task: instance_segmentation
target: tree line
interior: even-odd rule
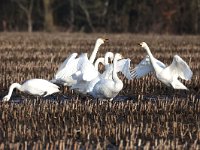
[[[0,0],[0,31],[26,31],[30,32],[35,31],[58,31],[81,32],[121,32],[144,33],[160,33],[191,34],[196,34],[200,33],[200,0],[125,0]]]

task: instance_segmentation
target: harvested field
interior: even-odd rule
[[[28,79],[35,78],[52,79],[59,66],[71,53],[76,52],[80,53],[85,52],[91,53],[93,49],[95,41],[98,37],[105,37],[109,39],[109,43],[103,44],[98,52],[98,57],[104,55],[106,51],[119,52],[126,58],[130,58],[132,67],[133,67],[143,59],[146,53],[137,43],[144,41],[148,43],[155,57],[167,64],[172,63],[173,55],[178,54],[189,64],[193,73],[192,81],[182,81],[190,89],[189,91],[175,90],[169,88],[150,75],[142,78],[129,81],[122,76],[124,87],[117,97],[113,102],[106,101],[93,101],[91,97],[80,95],[66,88],[64,95],[62,93],[53,95],[46,98],[38,98],[24,94],[16,90],[13,94],[10,102],[0,102],[0,149],[137,149],[196,149],[200,149],[200,43],[200,36],[141,35],[123,34],[91,34],[37,33],[30,34],[24,33],[1,33],[0,38],[0,99],[7,94],[9,86],[14,82],[21,83]]]

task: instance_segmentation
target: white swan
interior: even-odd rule
[[[77,78],[78,82],[76,84],[72,85],[71,89],[75,89],[81,93],[83,94],[90,93],[93,89],[93,88],[97,82],[101,79],[112,79],[113,65],[114,64],[109,64],[109,58],[111,61],[112,62],[114,58],[114,54],[111,52],[106,52],[104,60],[104,64],[101,59],[101,63],[105,65],[105,70],[101,75],[98,71],[98,65],[99,61],[97,58],[97,61],[95,63],[95,67],[92,66],[88,67],[88,74],[84,73],[82,73],[86,75],[86,77],[77,77],[82,80],[78,80]],[[122,72],[125,76],[126,78],[130,80],[132,79],[130,69],[130,59],[122,59],[118,61],[117,60],[116,68],[116,72]],[[89,81],[82,79],[88,77],[92,77],[94,75],[93,79]],[[83,71],[85,71],[84,68],[85,67],[82,67]],[[104,58],[99,58],[102,59]]]
[[[180,56],[176,55],[174,56],[172,64],[168,66],[166,66],[161,62],[155,58],[154,57],[151,52],[148,46],[145,42],[140,43],[140,44],[146,51],[148,55],[145,59],[144,59],[133,69],[132,76],[138,78],[139,78],[151,72],[155,72],[157,79],[161,81],[163,83],[168,86],[172,86],[175,89],[186,89],[187,91],[187,87],[181,83],[178,79],[178,77],[179,77],[185,80],[190,80],[193,74],[190,68],[187,64]]]
[[[122,89],[123,87],[123,82],[118,78],[117,73],[116,66],[117,68],[116,64],[117,66],[117,61],[123,57],[118,53],[116,53],[114,59],[113,64],[112,79],[106,79],[102,78],[97,82],[92,90],[89,94],[90,94],[95,98],[108,98],[112,100]]]
[[[54,93],[59,92],[59,87],[56,85],[46,80],[42,79],[31,79],[26,81],[21,85],[18,83],[13,83],[9,88],[9,90],[8,95],[7,95],[3,97],[3,101],[9,101],[11,97],[12,93],[15,88],[23,92],[25,92],[32,95],[41,96],[45,97],[46,96],[50,95]]]
[[[76,79],[75,81],[72,77],[73,73],[74,74],[79,70],[80,70],[81,65],[79,64],[84,62],[81,62],[84,60],[86,56],[84,55],[79,56],[81,57],[76,58],[78,54],[76,53],[74,53],[70,55],[60,66],[54,77],[55,78],[51,80],[51,82],[61,84],[65,86],[71,86],[76,83]],[[105,43],[104,42],[108,41],[108,39],[98,38],[96,41],[94,49],[91,55],[89,60],[87,60],[91,63],[93,63],[96,56],[98,50],[101,45]]]
[[[77,83],[73,85],[72,85],[71,89],[75,89],[80,92],[80,93],[85,94],[92,91],[92,90],[94,86],[100,79],[102,74],[101,75],[98,71],[98,66],[100,62],[104,65],[106,70],[108,69],[109,62],[108,61],[110,57],[111,61],[113,60],[114,56],[115,55],[111,52],[106,52],[105,57],[103,58],[98,58],[96,61],[94,66],[89,63],[88,64],[80,63],[80,64],[84,66],[80,68],[83,69],[75,74],[74,77],[77,81]],[[86,60],[83,61],[86,62]],[[79,74],[79,75],[76,74],[80,73]]]

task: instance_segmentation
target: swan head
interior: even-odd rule
[[[99,38],[98,38],[96,42],[98,45],[101,45],[109,41],[107,40],[109,39]]]
[[[7,95],[3,97],[2,101],[5,101],[3,102],[8,101],[11,100],[9,99],[11,98]]]
[[[146,42],[141,42],[139,45],[144,48],[146,48],[144,49],[148,48],[148,46]]]

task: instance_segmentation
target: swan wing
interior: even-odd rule
[[[78,58],[76,59],[68,65],[58,73],[55,75],[54,79],[51,80],[52,83],[57,83],[70,86],[76,81],[74,80],[73,80],[72,76],[77,70]]]
[[[122,59],[118,61],[117,62],[116,72],[122,72],[127,79],[129,80],[133,79],[132,78],[130,70],[130,64],[131,60],[129,59]]]
[[[98,72],[95,68],[91,63],[87,63],[84,67],[84,68],[82,72],[83,76],[82,76],[84,81],[90,81],[97,77],[99,73]]]
[[[77,56],[79,54],[76,53],[71,54],[68,58],[65,59],[65,60],[59,67],[57,72],[59,72],[65,68],[67,64],[74,60]]]
[[[154,72],[154,69],[151,63],[151,61],[148,55],[132,70],[131,71],[131,76],[138,79],[139,78],[140,78],[148,74],[149,73]],[[161,67],[164,68],[166,67],[165,64],[164,64],[160,61],[156,59],[155,58],[156,63]]]
[[[77,72],[73,75],[73,79],[80,81],[80,80],[89,81],[90,81],[98,76],[98,72],[95,68],[93,64],[89,61],[86,53],[84,54],[82,54],[81,58],[79,60],[78,64],[78,68]]]
[[[71,76],[71,75],[77,71],[77,66],[79,58],[77,58],[75,57],[79,54],[76,53],[74,53],[68,57],[60,66],[58,70],[55,75],[54,79],[52,81],[63,80],[65,81],[66,79],[67,78]]]
[[[173,61],[171,65],[167,68],[170,72],[175,78],[179,77],[185,80],[190,80],[192,77],[193,73],[188,65],[180,56],[176,55],[175,55],[173,59]]]

